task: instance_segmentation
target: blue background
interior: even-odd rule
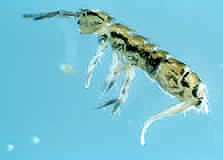
[[[84,0],[80,1],[70,0],[37,0],[21,1],[9,0],[1,3],[0,8],[0,36],[0,65],[1,81],[0,97],[0,160],[79,160],[96,159],[101,160],[108,159],[136,159],[199,160],[217,160],[222,159],[223,130],[222,121],[222,102],[223,58],[222,52],[223,22],[223,3],[219,0],[208,1],[196,0],[179,1],[151,0],[139,0],[135,1],[119,0],[106,1],[102,0]],[[135,29],[137,33],[148,37],[161,48],[167,50],[173,55],[190,66],[201,78],[208,87],[208,91],[210,114],[204,115],[194,112],[187,113],[186,117],[181,114],[158,121],[150,128],[146,135],[146,144],[143,148],[139,142],[139,133],[145,119],[172,104],[177,103],[177,101],[164,94],[155,83],[148,80],[140,70],[136,70],[136,76],[129,90],[129,97],[126,103],[122,106],[120,115],[112,116],[110,110],[95,110],[96,106],[119,94],[120,83],[107,95],[103,96],[101,90],[111,59],[110,49],[107,50],[102,62],[96,69],[90,89],[84,89],[84,79],[87,66],[89,61],[95,53],[97,46],[97,39],[93,36],[80,35],[75,21],[71,19],[56,18],[42,21],[33,21],[21,18],[23,13],[36,13],[61,9],[76,11],[80,8],[98,8],[109,13],[117,19],[117,21]],[[66,76],[58,67],[65,62],[73,65],[76,73]],[[31,141],[31,136],[39,136],[41,140],[40,144],[34,145]],[[16,145],[13,152],[7,152],[7,144]]]

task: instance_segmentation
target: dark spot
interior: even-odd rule
[[[183,97],[184,95],[184,90],[178,93],[179,95],[179,96]]]
[[[109,33],[111,34],[112,38],[117,38],[122,39],[127,45],[128,43],[128,39],[126,37],[119,33],[113,32]]]
[[[112,43],[112,48],[113,48],[117,49],[121,51],[122,50],[124,50],[125,46],[125,44],[123,42],[119,43],[116,42]]]
[[[105,34],[101,35],[98,39],[99,43],[107,40],[108,39],[108,35]]]
[[[197,98],[198,97],[197,93],[198,89],[198,85],[196,85],[192,90],[192,95]]]
[[[126,45],[126,50],[132,52],[136,53],[140,52],[140,51],[137,46],[132,46],[134,45],[129,44],[128,40],[129,39],[120,33],[114,32],[112,32],[110,33],[113,38],[117,38],[123,40],[125,45]],[[112,44],[113,47],[118,48],[122,47],[122,46],[124,45],[122,44]],[[121,45],[122,45],[121,47],[120,45]]]
[[[190,86],[188,82],[186,80],[187,75],[188,76],[190,72],[186,72],[183,77],[181,81],[181,85],[184,87],[185,87],[189,88]]]
[[[160,57],[154,57],[149,55],[146,60],[146,64],[148,69],[149,69],[149,72],[154,73],[158,68],[161,62],[163,62],[164,58]]]
[[[178,75],[178,74],[174,69],[170,69],[172,70],[170,71],[176,75]]]
[[[180,75],[183,75],[184,71],[184,70],[183,68],[180,72]]]
[[[182,80],[181,83],[182,86],[185,87],[189,88],[190,87],[188,82]]]
[[[152,53],[155,54],[158,52],[155,50],[153,50]]]
[[[130,54],[128,55],[127,55],[129,62],[131,65],[137,65],[139,60],[139,59],[136,55],[135,57],[135,53],[134,55]]]
[[[122,91],[122,94],[125,94],[126,92],[126,90],[124,88]]]
[[[128,44],[126,48],[128,52],[129,51],[134,52],[138,52],[138,48],[135,46],[131,46],[133,45]]]
[[[194,105],[199,106],[202,102],[202,100],[198,100],[196,104]]]
[[[87,12],[87,15],[90,15],[95,16],[99,18],[103,21],[104,21],[104,19],[98,15],[98,13],[90,11],[89,9]],[[83,12],[83,14],[84,14],[84,13]]]

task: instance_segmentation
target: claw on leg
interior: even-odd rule
[[[169,116],[173,115],[177,113],[182,112],[192,107],[197,103],[194,102],[184,102],[186,103],[182,103],[170,106],[169,108],[156,114],[152,116],[148,119],[145,122],[140,134],[140,141],[141,145],[144,145],[145,143],[145,134],[147,130],[151,125],[154,122],[160,119],[162,119]]]
[[[126,71],[125,79],[124,80],[123,84],[121,88],[119,97],[114,99],[110,100],[102,105],[98,107],[98,109],[107,107],[108,106],[114,104],[112,111],[113,114],[115,114],[119,108],[121,104],[125,102],[128,96],[128,89],[131,81],[134,77],[134,69],[132,68],[128,68]]]
[[[113,115],[118,112],[119,109],[121,104],[124,102],[122,101],[119,99],[118,99],[112,109],[112,113]]]
[[[26,18],[32,18],[34,20],[41,20],[47,18],[51,18],[57,16],[71,17],[75,17],[75,18],[80,16],[80,12],[74,12],[62,10],[58,10],[58,11],[49,12],[45,13],[35,14],[24,14],[23,17]]]
[[[106,108],[107,106],[115,104],[114,105],[112,110],[112,114],[115,114],[117,110],[118,109],[120,104],[122,103],[120,99],[118,98],[114,98],[116,99],[112,99],[108,101],[102,105],[96,108],[99,109]]]
[[[119,108],[119,107],[123,102],[122,103],[121,99],[117,98],[113,99],[112,99],[108,101],[102,105],[96,108],[99,109],[105,108],[110,105],[114,105],[112,111],[113,116],[117,111]]]
[[[105,52],[103,52],[106,47],[107,49],[107,43],[109,43],[105,40],[101,40],[98,48],[96,52],[96,54],[91,60],[88,66],[86,77],[85,88],[89,88],[91,79],[92,77],[93,72],[98,62],[104,53]]]
[[[97,108],[97,109],[101,109],[113,104],[117,102],[119,100],[116,98],[114,99],[112,99],[108,101],[102,105],[98,107]]]

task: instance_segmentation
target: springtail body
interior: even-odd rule
[[[135,68],[139,68],[143,70],[147,76],[156,81],[164,91],[175,97],[181,102],[179,104],[171,105],[166,109],[150,117],[146,120],[142,129],[141,130],[140,142],[143,146],[145,143],[145,133],[148,127],[154,122],[165,117],[169,116],[192,109],[194,109],[200,112],[208,113],[208,100],[205,91],[205,86],[196,73],[192,71],[186,64],[170,56],[168,52],[158,48],[157,46],[147,41],[145,37],[134,33],[133,30],[126,26],[119,23],[115,23],[113,17],[106,13],[100,10],[82,9],[76,12],[61,10],[52,12],[36,14],[25,14],[24,18],[30,18],[34,20],[40,20],[55,17],[69,17],[75,19],[79,27],[79,32],[82,34],[95,34],[99,41],[99,45],[95,55],[91,60],[88,66],[86,77],[86,81],[85,88],[89,87],[93,72],[98,62],[103,55],[105,49],[111,44],[112,50],[112,63],[110,67],[110,70],[105,81],[104,92],[109,91],[119,78],[120,74],[124,73],[124,80],[120,90],[119,96],[106,102],[97,108],[104,108],[108,106],[113,105],[112,113],[116,113],[120,109],[120,105],[126,101],[128,96],[128,88],[135,75]]]

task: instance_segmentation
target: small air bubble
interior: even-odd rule
[[[60,66],[60,70],[61,70],[65,73],[73,73],[74,71],[73,67],[71,66],[73,65],[67,64],[61,64]]]
[[[15,148],[16,147],[12,144],[8,144],[7,146],[7,150],[8,152],[12,152]]]
[[[36,136],[33,136],[32,139],[32,143],[35,144],[39,144],[40,142],[40,138]]]

